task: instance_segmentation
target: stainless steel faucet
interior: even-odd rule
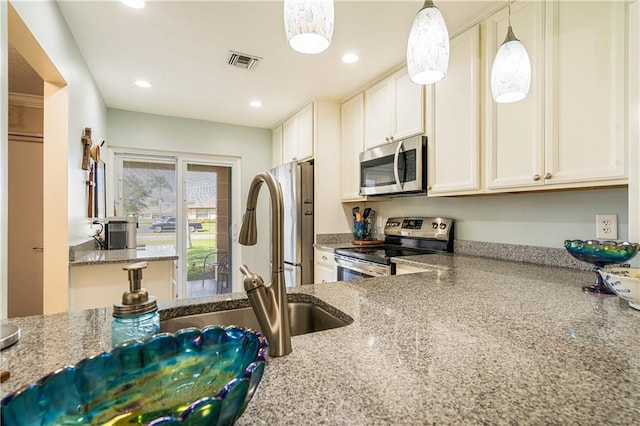
[[[245,275],[244,286],[262,331],[270,344],[269,355],[274,356],[286,356],[292,351],[288,304],[284,279],[283,228],[283,201],[282,192],[279,184],[271,173],[264,171],[255,176],[250,186],[247,198],[247,206],[239,236],[239,243],[243,245],[255,245],[257,240],[256,213],[256,208],[259,192],[263,183],[267,185],[270,195],[272,214],[272,240],[271,245],[272,267],[271,283],[265,287],[263,278],[250,271],[246,265],[240,266],[240,271]]]

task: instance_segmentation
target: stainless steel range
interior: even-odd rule
[[[384,231],[385,238],[384,244],[378,245],[336,249],[335,254],[335,260],[337,268],[337,280],[342,281],[352,280],[357,278],[395,275],[395,264],[391,262],[391,257],[453,252],[454,226],[454,220],[449,218],[423,217],[403,217],[399,218],[389,218],[386,223]]]

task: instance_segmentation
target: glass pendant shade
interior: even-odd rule
[[[407,64],[410,78],[412,82],[423,85],[437,82],[444,78],[448,69],[450,50],[448,29],[441,13],[431,0],[427,0],[415,19],[409,35],[407,50]]]
[[[314,54],[320,53],[329,47],[332,37],[334,21],[334,7],[333,0],[284,0],[284,16],[285,30],[288,42],[291,48],[301,53]]]
[[[509,103],[518,101],[524,99],[527,95],[530,87],[531,79],[531,65],[529,57],[523,44],[515,37],[511,26],[509,26],[506,39],[500,47],[497,53],[492,67],[491,78],[491,87],[494,100],[499,103]]]

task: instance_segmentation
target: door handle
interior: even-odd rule
[[[396,149],[394,157],[394,177],[396,181],[397,185],[399,185],[400,189],[404,188],[403,187],[403,183],[401,182],[400,182],[398,166],[399,166],[399,155],[401,150],[403,146],[403,141],[400,141]]]
[[[44,248],[42,247],[34,247],[33,246],[32,251],[37,252],[44,252]]]

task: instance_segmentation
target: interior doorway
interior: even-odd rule
[[[44,81],[14,47],[10,45],[8,57],[8,76],[9,98],[8,121],[8,222],[7,249],[7,318],[31,315],[43,314],[43,260],[44,244],[43,229],[44,225],[43,192],[43,105]]]

